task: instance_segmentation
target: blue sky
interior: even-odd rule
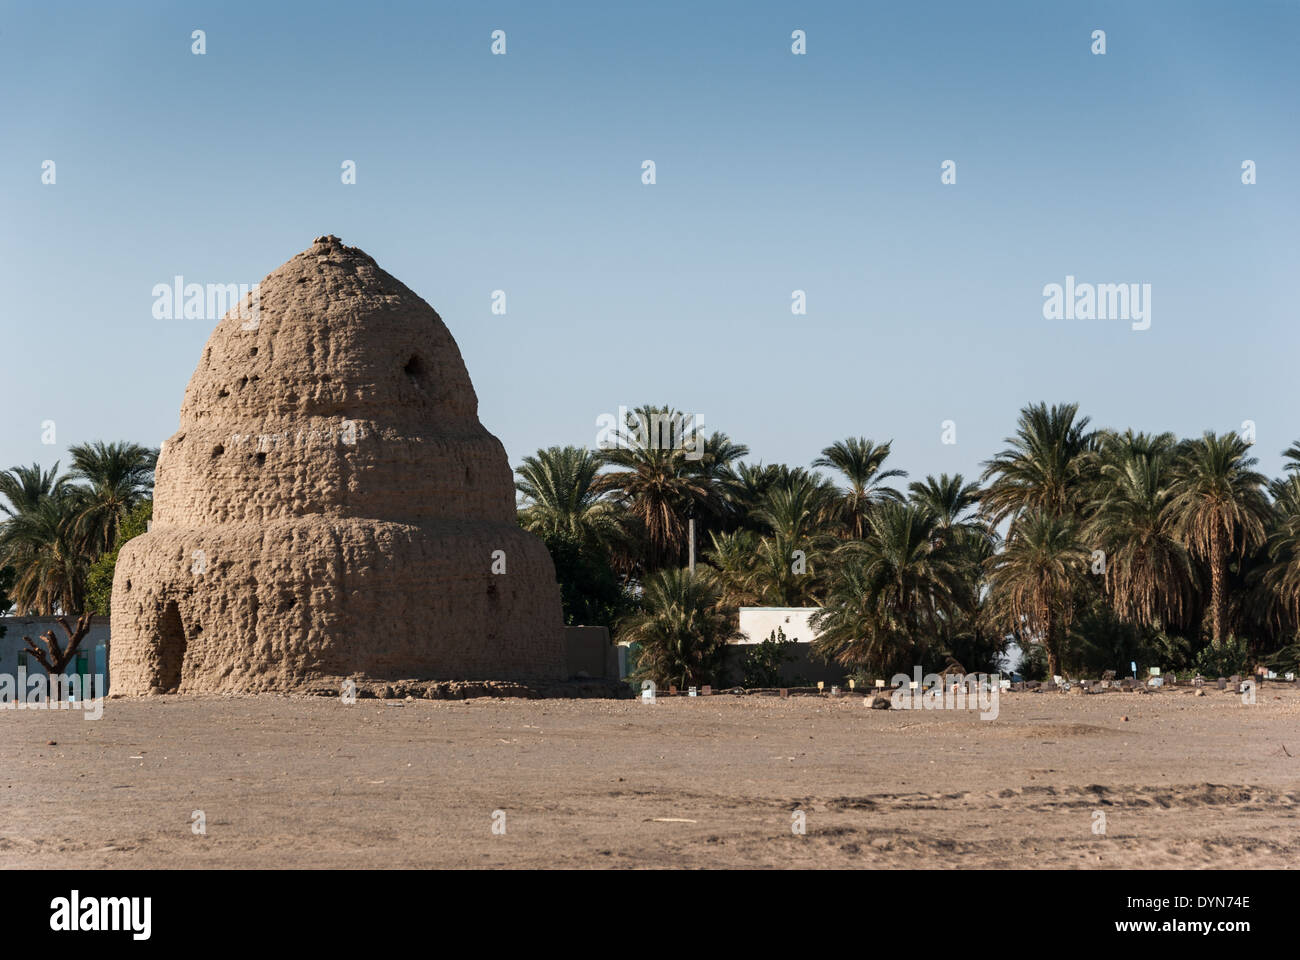
[[[1256,422],[1261,467],[1276,475],[1282,449],[1300,436],[1295,389],[1300,191],[1300,4],[453,3],[52,4],[0,4],[0,267],[5,381],[0,466],[65,458],[67,444],[99,438],[158,443],[175,431],[180,400],[214,322],[153,319],[151,287],[178,274],[197,282],[255,282],[326,232],[361,248],[436,307],[458,341],[479,395],[482,422],[503,440],[513,463],[542,445],[595,443],[597,417],[623,404],[672,403],[751,447],[752,459],[808,464],[827,443],[852,435],[894,440],[894,465],[914,474],[979,471],[1028,401],[1078,401],[1097,424],[1194,434]],[[1151,283],[1152,328],[1138,332],[1123,320],[1045,321],[1042,288],[1070,276],[1096,283]],[[492,30],[506,30],[507,55],[490,54]],[[807,55],[791,55],[792,30],[807,31]],[[507,315],[490,313],[492,290],[507,291]],[[794,289],[807,291],[808,315],[791,315]],[[1106,30],[1106,55],[1090,53],[1092,30]],[[942,161],[956,161],[957,184],[940,184]],[[191,54],[192,30],[206,30],[206,55]],[[1241,161],[1256,162],[1258,183],[1241,184]],[[956,421],[957,444],[941,444],[941,422]],[[342,161],[356,161],[357,183],[340,183]],[[57,184],[41,184],[43,161],[56,161]],[[56,445],[41,444],[43,421],[56,421]],[[645,159],[655,160],[657,184],[640,182]]]

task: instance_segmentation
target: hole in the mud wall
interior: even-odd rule
[[[218,444],[213,447],[212,452],[212,457],[215,458],[221,456],[224,452],[224,445]]]
[[[158,641],[158,674],[155,684],[165,693],[173,693],[178,690],[182,677],[182,668],[187,645],[187,640],[183,623],[176,602],[168,602],[159,626]]]
[[[256,346],[250,347],[250,356],[257,356],[259,348]]]
[[[282,610],[289,610],[294,608],[297,603],[297,597],[289,595],[285,595],[281,597],[280,606]]]
[[[409,376],[417,380],[423,378],[425,370],[423,362],[418,355],[412,355],[404,366],[404,372]]]
[[[267,456],[266,452],[258,452],[255,456],[256,461],[259,466],[264,465],[266,461]]]
[[[218,398],[224,398],[229,396],[229,391],[224,387],[219,390],[218,394]]]
[[[132,588],[132,581],[128,578],[125,583],[125,589],[128,593]]]

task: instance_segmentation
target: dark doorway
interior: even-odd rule
[[[177,604],[173,601],[167,604],[159,626],[157,686],[165,693],[175,693],[179,688],[187,642],[184,628]]]

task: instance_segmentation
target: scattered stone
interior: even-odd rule
[[[638,695],[624,681],[600,680],[541,681],[525,683],[510,681],[429,681],[412,679],[390,683],[360,682],[356,684],[357,699],[440,700],[461,700],[484,697],[530,699],[635,699]],[[327,682],[308,685],[302,692],[313,696],[339,698],[339,688]]]

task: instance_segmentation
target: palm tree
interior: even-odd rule
[[[1086,429],[1090,418],[1078,416],[1078,405],[1073,403],[1051,406],[1041,403],[1021,409],[1016,435],[1005,440],[1010,446],[986,462],[982,480],[987,485],[981,501],[993,525],[1035,509],[1062,516],[1079,508],[1084,495],[1092,453],[1097,447],[1097,436]]]
[[[883,482],[890,479],[906,477],[906,472],[898,469],[883,470],[882,466],[891,452],[892,441],[877,445],[872,440],[860,437],[852,437],[825,448],[811,466],[833,468],[840,472],[847,481],[847,487],[840,494],[839,509],[849,537],[853,539],[860,539],[864,536],[867,517],[873,507],[884,502],[902,500],[901,493]]]
[[[928,510],[934,515],[936,528],[942,540],[986,533],[986,525],[975,517],[973,513],[979,502],[980,490],[976,484],[965,482],[961,474],[950,476],[945,472],[937,478],[928,474],[924,481],[913,481],[908,488],[912,502]]]
[[[0,567],[7,562],[5,558],[13,556],[18,528],[12,522],[13,518],[31,515],[47,500],[65,498],[68,494],[67,477],[58,477],[58,462],[48,473],[35,463],[28,467],[16,466],[0,473],[0,493],[9,503],[0,501],[0,510],[11,519],[0,524]]]
[[[1291,472],[1284,478],[1273,481],[1270,488],[1273,498],[1274,519],[1267,543],[1267,564],[1262,575],[1262,581],[1273,602],[1294,631],[1300,626],[1300,472]]]
[[[876,504],[867,516],[863,540],[846,542],[840,549],[842,562],[832,576],[824,608],[811,619],[818,636],[815,651],[842,664],[884,671],[909,663],[916,665],[955,608],[960,591],[959,575],[946,550],[938,544],[934,513],[916,504],[885,502]]]
[[[0,493],[8,500],[0,508],[9,518],[0,526],[0,566],[12,569],[14,578],[11,599],[19,612],[41,615],[79,611],[80,600],[84,595],[87,560],[74,533],[77,510],[67,476],[58,476],[58,462],[48,473],[37,464],[26,467],[19,466],[0,473]]]
[[[717,577],[723,601],[727,606],[760,605],[789,607],[818,605],[824,583],[826,556],[819,541],[808,539],[792,541],[780,533],[759,537],[753,531],[741,531],[712,535],[712,548],[704,558],[719,571]]]
[[[754,564],[760,548],[760,536],[749,528],[734,531],[710,533],[710,549],[705,551],[704,558],[716,571],[716,579],[722,604],[733,607],[759,604],[759,596],[752,581]]]
[[[69,447],[73,463],[68,479],[84,482],[72,488],[77,501],[78,511],[74,533],[84,541],[85,550],[91,559],[114,546],[119,525],[135,506],[150,496],[153,486],[153,475],[158,452],[138,444],[123,442],[106,444],[98,441]]]
[[[817,473],[810,473],[796,468],[781,476],[767,491],[763,499],[751,515],[771,531],[791,541],[798,541],[817,534],[836,513],[836,491],[832,483]]]
[[[1248,456],[1249,446],[1236,432],[1218,435],[1208,430],[1200,439],[1181,444],[1177,467],[1178,474],[1169,508],[1174,517],[1176,534],[1193,555],[1209,564],[1211,593],[1212,643],[1215,649],[1221,648],[1225,636],[1227,599],[1225,583],[1229,554],[1235,553],[1240,557],[1265,541],[1265,524],[1271,516],[1271,507],[1263,491],[1267,478],[1252,469],[1258,460]]]
[[[83,611],[87,576],[90,560],[76,531],[79,508],[72,497],[46,497],[33,508],[12,517],[5,524],[5,533],[0,565],[13,567],[16,577],[10,598],[21,612],[45,616],[78,614]]]
[[[1018,517],[1002,551],[990,557],[987,563],[992,619],[1019,636],[1035,638],[1042,644],[1047,654],[1050,674],[1058,675],[1066,636],[1073,614],[1073,590],[1084,573],[1088,554],[1075,538],[1073,519],[1036,506]]]
[[[688,467],[710,492],[710,496],[698,504],[697,518],[701,531],[724,530],[734,525],[736,518],[733,506],[727,498],[727,484],[733,475],[733,468],[743,457],[748,455],[748,447],[733,442],[727,434],[715,431],[705,439],[700,450],[701,455],[698,460],[687,459]]]
[[[69,477],[58,477],[58,461],[48,473],[35,463],[28,467],[19,466],[0,472],[0,495],[8,500],[8,505],[0,501],[0,510],[11,517],[36,508],[43,499],[60,496],[65,490]]]
[[[747,446],[733,442],[727,434],[715,431],[704,440],[699,460],[693,462],[688,458],[688,463],[693,463],[695,472],[712,485],[720,487],[731,477],[733,466],[750,453]]]
[[[695,431],[692,418],[667,407],[644,406],[630,412],[611,449],[603,454],[604,463],[620,469],[598,475],[594,484],[597,491],[614,491],[646,539],[645,564],[651,571],[667,564],[675,565],[683,559],[687,538],[687,519],[694,507],[711,516],[721,515],[724,509],[719,480],[731,462],[748,453],[745,447],[730,443],[722,434],[705,441]],[[663,430],[670,429],[671,442],[665,443]]]
[[[526,529],[539,535],[566,534],[585,546],[606,548],[622,538],[618,512],[607,496],[597,489],[596,480],[603,461],[601,456],[584,448],[572,446],[556,447],[539,450],[535,456],[526,456],[517,471],[516,487],[523,499],[519,514],[520,523]]]
[[[1151,436],[1129,432],[1103,435],[1099,472],[1093,494],[1094,506],[1083,533],[1086,540],[1104,552],[1104,584],[1117,616],[1134,624],[1151,627],[1182,621],[1193,602],[1197,579],[1192,559],[1177,535],[1173,499],[1175,437],[1168,433]]]
[[[782,477],[782,467],[775,465],[733,463],[721,475],[718,480],[719,493],[725,505],[728,526],[753,530],[764,530],[764,525],[753,515],[767,497],[768,492]]]
[[[618,630],[620,641],[630,641],[641,646],[637,672],[659,684],[676,683],[683,687],[713,680],[719,673],[726,644],[741,635],[735,626],[734,612],[721,605],[719,589],[713,573],[701,567],[693,574],[685,569],[667,568],[648,576],[643,585],[642,608],[621,621]]]
[[[761,539],[752,567],[749,581],[759,605],[787,607],[816,606],[820,604],[827,571],[828,558],[825,549],[825,536],[792,540],[781,534],[774,534]]]

